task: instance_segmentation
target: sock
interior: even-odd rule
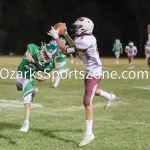
[[[55,87],[57,87],[59,83],[60,79],[60,77],[58,77],[55,81],[53,85]]]
[[[111,99],[111,94],[110,94],[106,92],[101,90],[101,92],[100,96],[102,96],[106,98],[107,99]]]
[[[131,67],[133,64],[131,61],[129,66]]]
[[[85,135],[93,134],[92,133],[92,128],[93,120],[86,120],[86,131]]]
[[[30,121],[26,120],[25,119],[24,124],[29,124],[29,122]]]

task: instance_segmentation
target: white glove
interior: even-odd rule
[[[64,36],[68,34],[66,24],[64,22],[65,26],[65,30],[63,34]]]
[[[58,33],[59,29],[57,30],[54,29],[54,27],[51,27],[51,30],[48,32],[46,33],[54,38],[54,39],[59,38]]]

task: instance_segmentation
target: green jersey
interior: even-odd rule
[[[66,55],[64,55],[60,49],[58,48],[60,47],[57,48],[59,55],[56,59],[56,62],[62,62],[66,61]]]
[[[50,63],[47,63],[43,65],[40,65],[39,61],[39,57],[38,52],[40,51],[40,47],[34,44],[28,44],[27,47],[28,50],[31,54],[35,62],[36,63],[30,62],[24,58],[26,58],[26,55],[24,55],[19,66],[18,67],[18,71],[17,69],[18,74],[19,74],[23,77],[28,79],[32,78],[33,79],[35,78],[34,74],[39,71],[43,72],[48,73],[53,69],[53,59],[52,60]],[[54,58],[58,55],[57,52],[57,50],[55,46],[53,45],[47,45],[47,49],[48,48],[50,53],[52,53],[52,58]]]
[[[49,42],[51,43],[49,44],[55,45],[57,48],[57,54],[58,54],[56,58],[56,62],[66,62],[66,55],[62,53],[62,52],[59,47],[56,41],[54,40],[53,40]],[[65,38],[61,37],[62,44],[63,43],[66,47],[67,48],[70,46],[66,44],[66,42]]]
[[[116,52],[120,52],[122,47],[122,43],[117,43],[119,44],[115,43],[113,44],[114,48],[115,53]]]

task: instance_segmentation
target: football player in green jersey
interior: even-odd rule
[[[119,63],[120,52],[122,54],[123,53],[122,42],[121,44],[119,39],[116,39],[114,45],[113,43],[113,47],[112,51],[114,51],[116,59],[116,64],[120,64]]]
[[[55,63],[56,63],[55,65],[57,73],[57,78],[56,78],[52,87],[54,88],[58,88],[57,87],[60,81],[61,77],[61,76],[63,73],[67,73],[69,69],[67,68],[65,68],[67,59],[67,56],[63,54],[59,47],[56,45],[58,45],[56,41],[57,40],[52,39],[50,42],[50,44],[52,44],[56,46],[57,46],[58,57],[56,58]],[[62,42],[66,47],[70,47],[71,46],[67,45],[67,43],[64,37],[62,35],[60,38]],[[73,58],[72,54],[68,54],[70,55],[71,63],[73,62]]]
[[[24,120],[25,118],[23,125],[20,129],[20,131],[25,132],[27,132],[29,128],[29,120],[31,108],[30,109],[30,104],[33,100],[35,95],[35,91],[34,84],[35,79],[39,81],[43,81],[47,79],[49,79],[49,73],[53,68],[53,62],[54,60],[58,55],[56,46],[51,44],[42,44],[42,46],[40,47],[34,44],[28,44],[27,46],[27,50],[21,61],[20,66],[19,64],[18,68],[15,81],[16,85],[18,91],[23,91],[23,95],[24,111]],[[43,74],[44,72],[44,76]]]
[[[150,70],[150,41],[146,41],[148,42],[145,44],[145,53],[147,64]]]

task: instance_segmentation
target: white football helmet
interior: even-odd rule
[[[77,19],[73,24],[75,27],[75,31],[76,35],[88,34],[92,34],[94,26],[94,25],[93,21],[88,18],[84,17],[81,17]]]
[[[134,46],[134,43],[133,42],[129,42],[129,46]]]
[[[121,42],[119,41],[121,40],[117,39],[114,41],[118,44]]]

